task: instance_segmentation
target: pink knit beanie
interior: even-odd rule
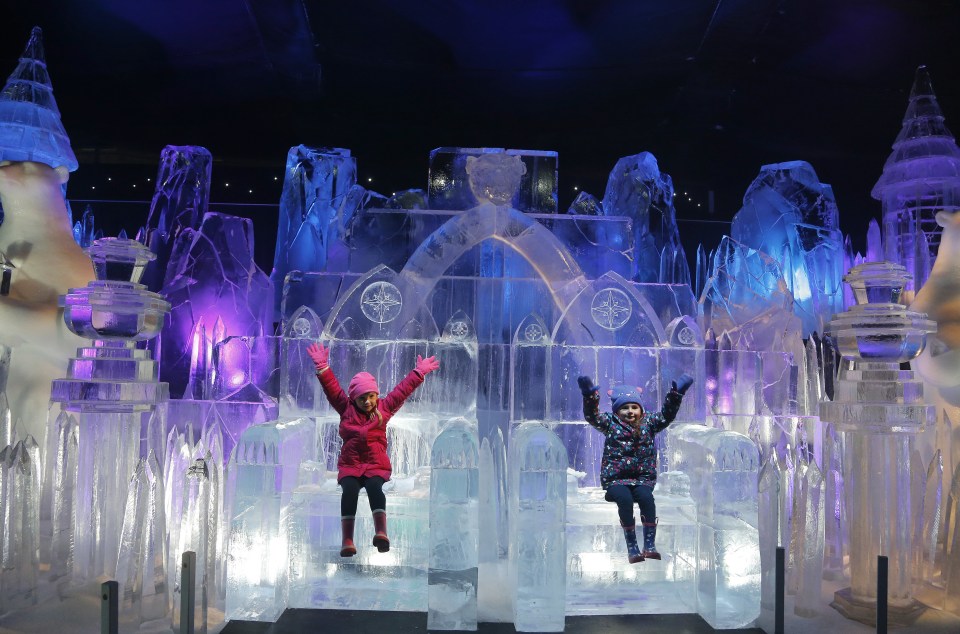
[[[358,372],[352,379],[349,384],[348,391],[348,396],[351,401],[368,392],[379,392],[376,380],[369,372]]]

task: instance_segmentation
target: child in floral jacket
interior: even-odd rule
[[[662,559],[655,547],[657,519],[653,490],[657,479],[656,451],[654,445],[654,437],[674,420],[679,410],[683,396],[694,380],[684,373],[678,380],[674,381],[660,412],[646,413],[640,402],[640,391],[636,388],[620,386],[610,391],[613,412],[599,413],[599,390],[594,386],[591,377],[581,376],[578,381],[583,397],[583,408],[585,420],[605,436],[600,477],[606,500],[617,504],[620,522],[625,534],[629,563],[635,563],[650,559]],[[637,540],[633,503],[637,503],[641,512],[644,545],[641,553]]]

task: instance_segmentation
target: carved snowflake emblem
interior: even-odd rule
[[[627,321],[632,313],[631,303],[626,293],[618,289],[612,288],[607,288],[597,292],[591,303],[591,314],[595,322],[604,329],[614,331],[622,327]]]
[[[692,329],[688,327],[685,327],[681,329],[677,335],[677,338],[680,343],[684,345],[692,345],[695,341],[695,337],[694,333]]]
[[[372,321],[381,324],[389,322],[398,317],[402,306],[402,295],[396,286],[388,282],[381,281],[371,284],[363,291],[360,301],[363,314]]]
[[[457,340],[463,340],[468,335],[469,331],[468,325],[463,321],[458,320],[450,324],[450,329],[449,331],[452,337]]]
[[[291,330],[295,337],[300,338],[305,338],[309,336],[310,332],[310,323],[307,319],[300,317],[295,320],[291,327]]]
[[[542,340],[545,335],[543,328],[538,324],[529,324],[524,330],[524,337],[529,342],[536,342]]]

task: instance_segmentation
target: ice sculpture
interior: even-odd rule
[[[167,617],[169,608],[169,595],[167,581],[167,523],[164,508],[164,495],[162,471],[155,454],[151,451],[147,458],[138,462],[131,481],[125,506],[116,577],[121,593],[121,613],[135,623],[138,627],[142,624]]]
[[[9,77],[0,95],[0,165],[10,162],[37,162],[65,171],[75,171],[79,166],[62,123],[47,69],[42,41],[42,30],[38,27],[34,27],[17,67]],[[65,172],[61,178],[66,181]]]
[[[444,426],[434,442],[431,458],[430,499],[430,548],[428,578],[428,630],[477,630],[477,606],[479,539],[479,458],[477,425],[461,418],[450,421]]]
[[[782,267],[776,260],[762,252],[724,236],[715,252],[710,275],[700,299],[700,321],[702,330],[712,329],[718,337],[725,333],[736,340],[739,349],[762,351],[791,349],[800,338],[802,326],[799,319],[793,315],[793,295],[785,281]]]
[[[952,215],[960,211],[960,148],[944,123],[944,117],[934,94],[930,77],[925,66],[919,66],[916,72],[901,130],[893,144],[893,151],[885,163],[881,177],[873,187],[872,196],[883,203],[884,254],[887,261],[903,265],[912,279],[907,282],[903,299],[909,302],[913,297],[913,293],[924,285],[940,241],[940,231],[934,218],[938,212]]]
[[[35,604],[38,600],[37,585],[39,570],[39,534],[40,472],[39,453],[36,442],[31,436],[0,449],[0,508],[2,512],[3,530],[0,536],[0,549],[2,553],[2,574],[0,578],[0,606],[5,612]]]
[[[344,219],[341,214],[347,194],[356,183],[356,161],[345,148],[315,148],[299,145],[289,149],[281,199],[274,264],[270,279],[277,291],[275,302],[276,318],[280,315],[282,289],[286,275],[292,271],[322,271],[327,269],[327,262],[333,241],[344,233]]]
[[[430,151],[428,182],[428,198],[430,208],[444,210],[467,210],[488,199],[484,194],[478,196],[471,183],[469,164],[490,154],[515,157],[523,167],[516,186],[509,187],[508,197],[496,204],[508,204],[523,212],[548,214],[557,212],[557,178],[558,156],[556,152],[546,151],[516,150],[497,148],[463,148],[441,147]]]
[[[850,587],[836,592],[832,606],[849,618],[875,624],[877,554],[889,557],[889,618],[891,623],[910,624],[925,608],[913,596],[910,555],[912,539],[910,463],[915,437],[932,418],[934,407],[924,404],[923,385],[910,370],[900,370],[900,364],[919,355],[936,324],[898,304],[908,276],[903,266],[885,262],[867,262],[851,270],[845,277],[859,303],[830,322],[829,331],[843,357],[854,362],[837,379],[833,400],[820,403],[821,419],[832,423],[844,434],[843,479],[850,538]]]
[[[148,266],[143,276],[143,282],[150,290],[158,292],[177,271],[176,265],[171,266],[170,260],[183,232],[198,229],[202,218],[207,211],[211,178],[212,156],[205,148],[197,146],[170,146],[163,148],[153,197],[146,225],[140,231],[137,239],[149,247],[156,257]]]
[[[633,267],[630,278],[640,282],[690,284],[691,278],[685,254],[679,239],[675,210],[673,206],[674,189],[670,176],[661,172],[654,156],[647,151],[636,155],[620,158],[610,173],[603,199],[603,210],[606,215],[629,217],[633,219]]]
[[[510,590],[513,594],[513,623],[518,632],[563,632],[565,623],[567,451],[554,434],[540,423],[528,422],[515,427],[511,440],[510,505]]]
[[[182,231],[178,236],[171,258],[166,280],[161,293],[172,305],[169,321],[160,339],[160,354],[163,364],[162,377],[170,381],[171,394],[176,398],[184,394],[190,372],[191,355],[194,347],[194,331],[201,318],[208,325],[223,320],[222,335],[209,343],[214,346],[227,337],[233,335],[259,336],[272,333],[272,311],[273,291],[270,279],[253,262],[253,229],[251,220],[213,212],[205,213],[198,231]]]
[[[761,251],[779,263],[784,275],[784,280],[794,299],[793,310],[803,322],[803,338],[809,337],[812,332],[823,332],[825,323],[842,308],[843,237],[839,229],[837,208],[831,188],[819,181],[811,165],[802,160],[784,163],[765,165],[745,193],[742,207],[733,218],[729,236],[742,245]]]
[[[124,507],[129,484],[140,455],[141,438],[156,405],[168,397],[167,385],[157,381],[157,367],[147,350],[135,347],[137,342],[150,340],[160,332],[169,304],[138,282],[152,253],[137,241],[107,238],[96,241],[89,249],[98,279],[83,288],[73,288],[61,298],[66,325],[76,334],[94,340],[92,346],[79,348],[68,368],[67,377],[53,381],[50,400],[60,406],[52,409],[75,415],[78,421],[77,472],[71,504],[74,511],[73,548],[73,573],[76,580],[115,575],[122,528],[122,515],[115,511]],[[60,438],[65,428],[58,424],[51,424],[49,438]],[[45,486],[49,487],[59,478],[49,477]],[[53,491],[49,499],[56,499],[60,492]]]
[[[742,434],[691,424],[673,424],[667,430],[667,452],[673,469],[682,470],[690,476],[690,495],[697,505],[699,567],[697,577],[698,613],[716,629],[745,627],[756,619],[760,611],[761,567],[758,526],[758,496],[759,454],[755,445]]]

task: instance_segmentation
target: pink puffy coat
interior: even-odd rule
[[[361,412],[342,389],[332,370],[329,369],[317,375],[328,401],[340,416],[339,434],[343,442],[338,463],[338,481],[344,477],[379,476],[386,481],[391,478],[392,466],[387,454],[386,424],[410,396],[424,381],[424,377],[415,370],[411,371],[392,391],[378,400],[377,409],[381,415],[379,419],[375,412],[368,415]]]

